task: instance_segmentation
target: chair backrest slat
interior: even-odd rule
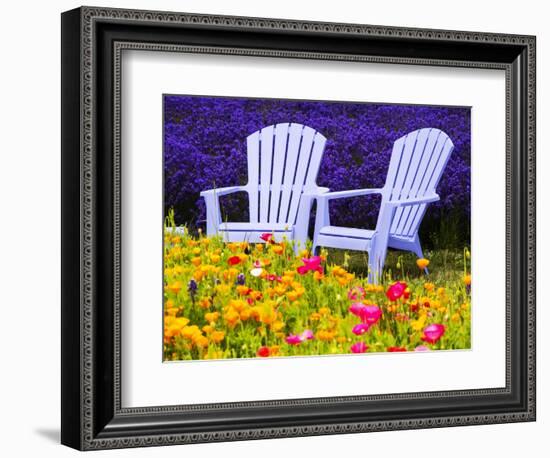
[[[433,128],[424,128],[410,133],[395,141],[387,177],[383,192],[382,205],[389,200],[396,201],[421,197],[434,193],[441,177],[446,164],[454,147],[451,140],[443,131]],[[424,204],[420,204],[396,209],[390,230],[391,235],[410,238],[415,236],[427,206]]]
[[[260,165],[259,161],[260,157],[260,131],[257,131],[247,137],[247,151],[248,173],[248,180],[249,184],[256,184],[253,186],[249,186],[249,214],[250,222],[258,222],[259,218],[259,189],[257,185],[259,183],[260,171]]]
[[[295,224],[301,196],[305,189],[316,187],[316,179],[326,141],[325,137],[309,127],[298,124],[284,123],[266,127],[250,135],[247,140],[249,181],[247,186],[249,191],[250,201],[250,222],[287,223],[291,225]]]

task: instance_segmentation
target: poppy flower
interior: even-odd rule
[[[237,256],[231,256],[228,260],[228,264],[232,266],[241,263],[241,257]]]
[[[310,340],[314,338],[314,333],[310,330],[306,330],[301,333],[302,334],[296,335],[292,334],[286,337],[285,341],[289,344],[292,345],[298,345],[303,342],[307,340]]]
[[[273,243],[273,234],[269,233],[264,233],[260,235],[260,239],[266,242],[267,243]]]
[[[424,258],[419,258],[421,259],[417,259],[416,263],[417,265],[420,270],[423,270],[427,268],[430,262],[429,260]]]
[[[441,324],[432,324],[424,328],[422,340],[431,344],[435,343],[442,337],[445,332],[445,326]]]
[[[269,347],[265,346],[261,346],[257,351],[257,356],[262,357],[269,357],[271,352]]]
[[[349,311],[360,318],[363,323],[370,325],[375,324],[380,318],[382,314],[382,310],[378,306],[374,305],[366,305],[362,303],[358,302],[353,304],[349,309]]]
[[[288,335],[285,340],[288,344],[293,345],[299,345],[302,341],[301,337],[298,335]]]
[[[391,346],[387,348],[388,353],[389,352],[405,352],[408,350],[404,347],[401,347]]]
[[[351,346],[350,349],[352,353],[365,353],[368,349],[369,347],[363,342],[357,342]]]
[[[370,326],[369,324],[365,323],[361,323],[356,325],[355,325],[352,330],[352,332],[356,335],[361,335],[365,333],[369,330]]]
[[[323,269],[321,265],[322,260],[320,256],[314,256],[310,258],[301,258],[304,265],[297,268],[297,272],[301,275],[305,275],[308,271],[316,271],[323,274]]]
[[[404,295],[406,288],[407,290],[407,285],[406,283],[397,281],[390,286],[386,293],[386,295],[390,301],[395,301]]]

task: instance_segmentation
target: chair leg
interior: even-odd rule
[[[367,280],[369,284],[378,284],[380,279],[379,264],[379,260],[375,259],[374,253],[367,251],[368,261],[368,278]]]

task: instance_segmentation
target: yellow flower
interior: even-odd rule
[[[292,283],[293,279],[292,277],[285,274],[281,278],[281,282],[286,285],[290,285]]]
[[[248,307],[239,312],[241,313],[239,315],[241,321],[245,321],[249,319],[251,315],[251,311],[249,307]]]
[[[170,337],[180,334],[189,322],[189,318],[180,317],[182,318],[165,317],[165,336]]]
[[[454,313],[451,318],[452,321],[456,322],[460,321],[460,317],[459,313]]]
[[[413,330],[418,331],[422,330],[424,327],[426,320],[426,315],[421,315],[418,320],[413,320],[410,322],[413,329]]]
[[[323,273],[316,271],[314,271],[313,276],[314,280],[318,281],[322,280],[324,276]]]
[[[219,318],[219,312],[206,312],[204,316],[207,321],[211,323],[214,322],[216,322]]]
[[[270,354],[273,356],[278,355],[280,350],[280,346],[278,345],[274,345],[268,348],[270,348]]]
[[[258,243],[255,247],[258,252],[262,252],[264,249],[264,244]]]
[[[279,285],[274,288],[274,293],[279,296],[280,296],[284,295],[287,287],[286,286],[286,285],[281,284],[283,285]]]
[[[427,282],[424,284],[424,288],[429,292],[433,291],[435,287],[435,285],[433,283]]]
[[[469,274],[464,276],[463,280],[466,286],[470,286],[471,284],[471,274],[470,276]]]
[[[217,264],[220,260],[220,256],[217,254],[212,254],[210,257],[210,259],[213,264]]]
[[[313,321],[317,321],[321,319],[321,314],[317,312],[312,312],[314,313],[311,313],[309,318]]]
[[[202,331],[208,334],[214,330],[214,327],[210,325],[206,325],[202,327]]]
[[[233,281],[236,277],[238,275],[239,271],[238,269],[232,267],[222,272],[222,276],[225,281]]]
[[[198,248],[194,248],[192,251],[193,254],[196,255],[200,255],[201,251],[201,249],[197,247]]]
[[[167,288],[169,291],[175,294],[178,294],[182,287],[182,283],[179,281],[177,281],[173,283],[168,285]]]
[[[286,293],[287,298],[288,296],[289,301],[293,302],[297,300],[298,298],[298,293],[295,291],[290,291]]]
[[[212,341],[215,343],[220,343],[225,337],[225,333],[222,331],[214,331],[210,336],[211,341]]]
[[[211,299],[209,298],[201,298],[199,301],[199,306],[204,309],[209,308],[212,304]]]
[[[262,298],[262,293],[259,291],[254,290],[249,293],[249,297],[254,301],[259,300]]]
[[[271,248],[274,253],[279,255],[283,253],[284,251],[284,247],[280,245],[272,245]]]
[[[197,257],[192,258],[191,263],[195,266],[199,266],[201,263],[201,258],[199,256],[195,256]]]
[[[236,310],[232,308],[228,310],[224,316],[224,318],[229,325],[231,327],[235,326],[238,321],[240,317]]]
[[[196,335],[193,340],[194,344],[198,347],[203,348],[208,346],[208,338],[202,335]]]
[[[206,272],[202,269],[196,269],[193,274],[193,278],[198,282],[200,281],[206,276]]]
[[[322,341],[329,341],[335,338],[336,334],[336,332],[334,331],[323,330],[319,330],[317,333],[317,338]]]
[[[419,269],[423,270],[428,267],[428,266],[430,262],[429,260],[424,258],[419,258],[421,259],[417,259],[416,263]]]
[[[219,284],[215,286],[215,288],[216,292],[221,295],[225,295],[229,293],[231,289],[229,285],[225,284]]]
[[[167,308],[166,311],[167,315],[171,316],[175,316],[177,314],[178,308],[176,307],[170,307],[172,308]]]
[[[234,308],[235,310],[239,312],[243,310],[243,309],[247,307],[247,302],[239,299],[234,299],[236,300],[231,300],[228,305],[230,308]]]
[[[309,257],[309,253],[307,249],[304,249],[300,251],[299,256],[299,257],[304,258],[305,258]]]
[[[199,330],[198,326],[194,325],[190,326],[185,326],[181,331],[183,336],[188,339],[192,339],[196,334],[200,335],[201,331]]]
[[[285,323],[281,321],[276,321],[272,324],[271,329],[276,332],[281,330],[285,327]]]
[[[229,250],[233,253],[235,253],[238,249],[239,251],[240,244],[238,243],[229,243],[226,245]]]
[[[245,296],[249,294],[250,290],[250,288],[244,285],[237,285],[236,289],[238,294],[242,296]]]
[[[330,314],[330,309],[327,307],[323,307],[319,309],[319,313],[324,316]]]
[[[240,253],[239,255],[238,253],[238,257],[242,260],[240,261],[244,262],[248,259],[248,255],[244,253]]]

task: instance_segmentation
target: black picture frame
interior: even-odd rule
[[[237,17],[83,7],[62,13],[62,444],[82,450],[192,443],[513,422],[535,421],[535,37],[530,36]],[[120,169],[120,54],[123,49],[131,49],[283,57],[503,69],[506,73],[506,220],[506,388],[291,400],[272,400],[215,405],[122,408],[120,401]]]

